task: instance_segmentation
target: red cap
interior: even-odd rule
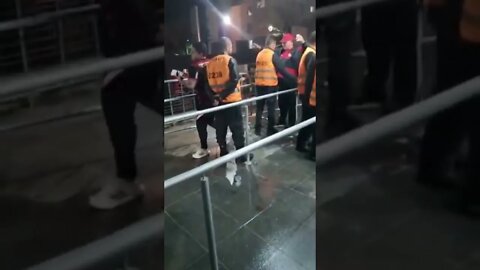
[[[283,37],[281,41],[282,43],[290,41],[294,41],[295,38],[293,34],[289,33],[285,33],[284,35],[283,33]]]

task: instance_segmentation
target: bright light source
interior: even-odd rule
[[[230,16],[226,15],[224,15],[222,19],[224,24],[226,25],[230,25],[231,23],[231,21]]]
[[[268,31],[271,32],[273,31],[273,26],[271,25],[268,26]]]
[[[315,7],[314,6],[310,6],[310,11],[312,14],[315,10]]]

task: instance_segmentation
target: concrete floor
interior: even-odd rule
[[[239,165],[235,174],[242,176],[241,187],[232,186],[227,179],[229,169],[225,166],[215,169],[208,174],[210,180],[216,235],[221,269],[279,269],[300,270],[315,269],[315,163],[294,151],[293,138],[287,138],[255,152],[254,164],[250,166]],[[165,270],[190,269],[209,269],[208,249],[200,188],[199,177],[165,190],[166,220],[165,243]],[[197,133],[193,130],[188,132],[182,131],[165,136],[165,178],[181,173],[209,160],[195,161],[190,157],[197,144]],[[216,155],[214,131],[210,130],[212,158]],[[251,135],[256,141],[260,138]]]
[[[40,262],[107,235],[153,213],[161,211],[163,204],[163,156],[162,143],[163,139],[162,118],[140,107],[137,114],[139,130],[138,151],[139,179],[147,185],[149,191],[141,203],[134,203],[110,212],[95,211],[89,208],[87,201],[91,190],[110,177],[114,176],[114,170],[111,147],[102,115],[97,114],[6,132],[0,133],[0,212],[2,216],[0,224],[0,269],[22,269]],[[10,123],[42,119],[56,113],[73,109],[69,105],[80,103],[84,106],[98,102],[97,96],[89,94],[80,98],[64,97],[55,102],[39,104],[32,109],[4,116],[0,119],[3,126]],[[127,259],[130,263],[143,269],[161,269],[163,252],[162,240],[158,239],[148,246],[135,251],[116,261],[108,263],[100,269],[118,269],[117,265]]]

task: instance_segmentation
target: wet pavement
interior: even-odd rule
[[[133,203],[112,211],[95,211],[88,206],[88,196],[95,187],[112,176],[114,171],[112,151],[102,115],[96,114],[0,133],[0,212],[2,216],[0,224],[0,269],[23,269],[100,238],[154,213],[158,213],[163,208],[163,151],[162,147],[163,135],[162,118],[140,107],[137,115],[139,130],[139,135],[137,156],[139,165],[140,181],[146,184],[148,192],[142,201]],[[125,263],[144,269],[161,269],[163,262],[163,246],[160,234],[158,239],[153,239],[148,245],[140,247],[124,256],[93,269],[115,270]],[[65,105],[41,104],[27,111],[4,116],[0,119],[2,124],[32,119],[33,114],[39,119],[59,111],[68,111]]]
[[[293,138],[287,138],[254,152],[255,156],[252,166],[239,165],[235,174],[241,177],[241,185],[237,187],[228,180],[231,170],[229,165],[215,169],[208,174],[211,190],[218,254],[222,269],[279,269],[300,270],[315,269],[315,164],[296,152],[293,143]],[[165,270],[188,269],[210,269],[208,249],[199,178],[186,181],[165,191],[166,216],[165,235]],[[190,156],[196,145],[196,134],[194,130],[189,132],[182,131],[166,135],[165,140],[166,151],[165,164],[166,178],[188,170],[203,162],[207,162],[209,157],[202,161],[194,161]],[[214,131],[210,130],[212,151],[210,159],[215,158],[215,144]]]

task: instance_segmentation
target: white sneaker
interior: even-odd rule
[[[205,149],[199,149],[191,156],[195,159],[199,159],[205,157],[209,155],[209,151]]]
[[[110,181],[103,186],[100,191],[93,195],[89,199],[89,203],[92,207],[103,210],[109,210],[125,204],[135,199],[142,194],[139,187],[135,183],[131,183],[124,181],[126,180],[116,178]]]

